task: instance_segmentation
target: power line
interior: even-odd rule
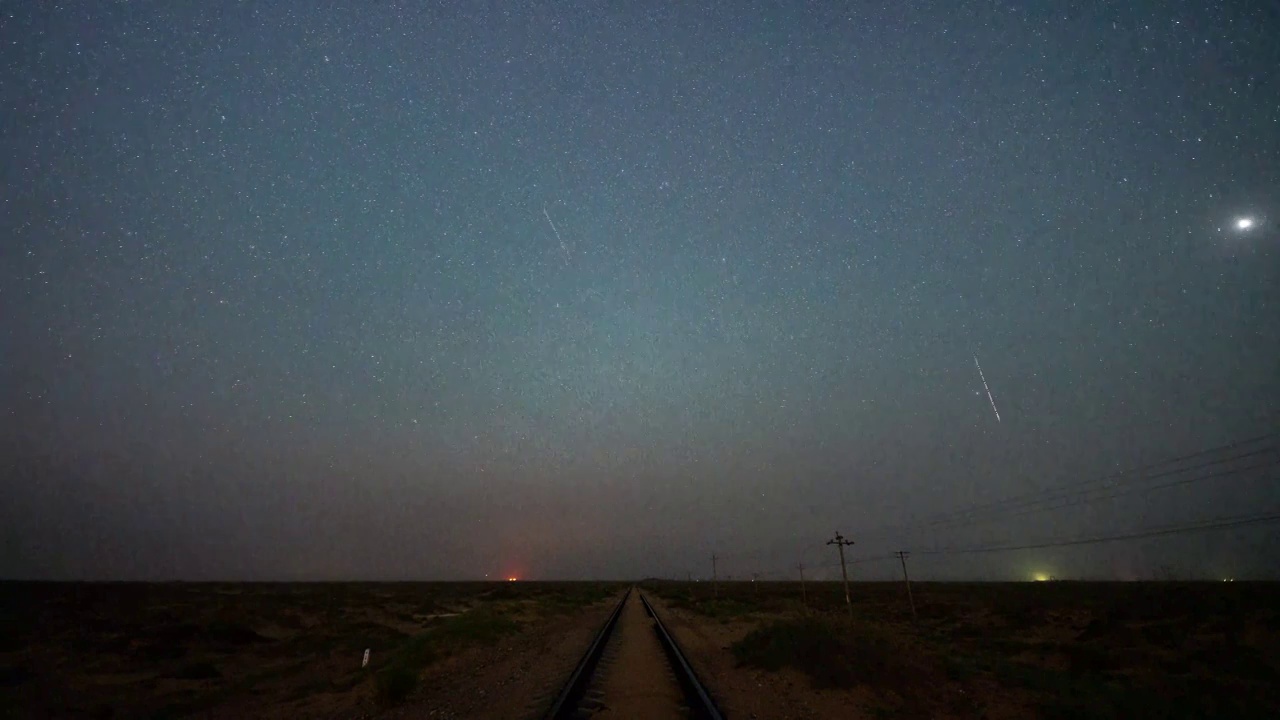
[[[979,506],[962,509],[948,513],[948,517],[927,521],[928,526],[941,526],[966,516],[1033,506],[1040,503],[1067,498],[1073,495],[1112,489],[1126,478],[1133,478],[1133,482],[1146,481],[1211,467],[1262,454],[1276,451],[1276,446],[1272,445],[1265,448],[1186,467],[1175,468],[1156,473],[1147,472],[1176,463],[1169,461],[1075,484],[1046,489]],[[1176,462],[1183,462],[1192,456],[1176,459]],[[1196,453],[1199,457],[1205,453]]]
[[[1139,492],[1149,492],[1238,475],[1256,470],[1268,470],[1280,467],[1280,460],[1269,460],[1240,468],[1234,468],[1196,475],[1150,486],[1108,487],[1093,488],[1076,498],[1066,497],[1048,498],[1043,502],[1062,501],[1054,505],[1017,509],[1004,516],[989,516],[982,518],[956,519],[945,525],[937,524],[934,528],[960,528],[1030,515],[1103,501],[1126,496]],[[1240,459],[1274,451],[1276,447],[1268,447],[1258,451],[1246,452],[1225,461]],[[893,555],[886,555],[853,560],[849,560],[849,564],[890,559]],[[764,556],[763,550],[731,556],[739,559]],[[1153,475],[1145,479],[1155,479],[1180,473],[1188,468]],[[1222,462],[1206,462],[1193,468],[1200,469],[1209,468]],[[830,568],[838,565],[813,565],[813,569]],[[821,543],[812,543],[804,549],[819,547]],[[1107,494],[1088,497],[1089,493],[1105,492]]]
[[[890,554],[888,555],[881,555],[858,558],[851,558],[846,560],[846,565],[857,565],[896,559],[895,555]],[[841,567],[839,562],[814,565],[806,565],[806,569],[824,569]]]
[[[788,548],[789,542],[780,542],[758,547],[754,549],[737,552],[721,553],[717,556],[722,559],[739,560],[757,559],[776,552],[789,552],[795,548]],[[822,547],[822,543],[811,543],[798,548],[800,554]]]
[[[920,523],[885,527],[873,533],[882,535],[892,529],[908,530],[947,527],[961,527],[1093,503],[1142,492],[1146,493],[1280,466],[1280,447],[1273,443],[1260,448],[1252,446],[1280,437],[1280,433],[1270,433],[1187,454],[1090,480],[1041,490],[939,514]],[[1154,528],[1123,534],[1038,542],[1029,544],[924,550],[914,550],[920,555],[933,555],[996,552],[1100,543],[1272,522],[1280,518],[1280,513],[1205,521],[1168,527]],[[750,551],[718,555],[718,559],[744,560],[761,557],[784,548],[788,543],[776,543]],[[1278,457],[1243,467],[1216,469],[1227,464],[1268,454],[1275,453]],[[846,558],[846,564],[852,565],[896,559],[894,554],[861,558]],[[1143,485],[1155,480],[1203,470],[1216,470],[1153,485]],[[813,543],[799,548],[801,559],[809,551],[823,547],[821,543]],[[1222,453],[1234,454],[1189,465],[1184,463]],[[812,570],[839,567],[838,563],[807,565]],[[783,575],[787,571],[774,571],[760,575]]]
[[[1124,490],[1096,499],[1106,499],[1140,491],[1148,491],[1167,488],[1248,471],[1261,468],[1268,468],[1280,463],[1273,461],[1250,466],[1149,487],[1139,487],[1129,486]],[[1172,476],[1192,471],[1210,468],[1227,463],[1268,453],[1275,453],[1278,449],[1275,445],[1259,450],[1183,468],[1179,468],[1149,475],[1143,475],[1134,482],[1144,482]],[[1107,486],[1059,493],[1057,497],[1051,496],[1038,500],[1021,503],[1009,509],[1019,509],[1023,507],[1033,507],[1041,503],[1068,499],[1074,495],[1084,496],[1093,493],[1115,489],[1117,484]],[[935,524],[941,526],[951,522],[940,522]]]
[[[918,555],[942,555],[979,554],[1086,545],[1211,531],[1280,522],[1280,509],[1256,515],[1210,519],[1148,529],[1122,534],[1096,536],[1058,540],[1048,540],[1016,545],[983,546],[908,551]],[[846,559],[845,564],[851,565],[899,559],[897,553],[860,558]],[[841,567],[839,562],[805,567],[810,570],[827,569]]]
[[[971,520],[976,515],[1022,509],[1044,503],[1065,499],[1077,494],[1085,494],[1113,489],[1126,478],[1133,478],[1133,482],[1143,482],[1220,465],[1280,450],[1275,444],[1195,465],[1164,470],[1160,472],[1153,471],[1217,453],[1230,452],[1278,437],[1280,433],[1271,433],[1188,454],[1097,478],[1008,497],[1003,499],[970,506],[938,514],[922,521],[879,528],[868,532],[867,535],[882,535],[894,530],[905,531],[943,527]]]
[[[1005,515],[994,515],[985,517],[958,519],[944,524],[940,523],[933,527],[957,528],[998,521],[1094,503],[1140,493],[1145,493],[1238,475],[1256,470],[1265,470],[1280,467],[1280,460],[1220,471],[1146,487],[1129,487],[1102,495],[1088,497],[1088,493],[1106,491],[1112,488],[1097,488],[1075,499],[1068,496],[1047,499],[1043,502],[1065,499],[1066,502],[1040,507],[1015,508],[1016,512],[1010,512]]]
[[[942,555],[999,552],[1104,543],[1109,542],[1190,533],[1268,523],[1280,521],[1280,510],[1262,514],[1200,521],[1121,534],[1089,537],[1055,541],[1043,541],[1020,545],[986,546],[932,550],[915,550],[916,555]]]

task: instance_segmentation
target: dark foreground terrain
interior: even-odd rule
[[[572,615],[615,594],[623,586],[597,583],[513,583],[115,584],[0,583],[0,718],[368,717],[398,705],[415,694],[422,670],[469,649],[494,644],[526,627],[557,616]],[[369,668],[360,667],[365,648],[371,651]]]
[[[710,583],[649,582],[645,584],[675,615],[689,619],[690,643],[702,638],[733,653],[732,670],[717,671],[728,683],[734,673],[754,673],[738,686],[758,685],[763,677],[794,675],[810,694],[792,705],[811,702],[811,716],[895,717],[1080,718],[1280,718],[1280,583],[913,583],[917,619],[913,619],[903,583],[853,583],[851,618],[839,583],[808,583],[806,606],[799,583],[720,583],[717,592]]]
[[[913,618],[902,583],[854,583],[851,618],[839,583],[808,583],[806,604],[796,583],[645,583],[725,707],[747,717],[1116,718],[1280,718],[1280,583],[913,583],[917,617]],[[0,584],[0,718],[305,718],[430,717],[515,717],[496,701],[526,684],[526,696],[507,704],[524,712],[554,691],[623,587],[620,583],[510,583],[154,584]],[[555,638],[565,638],[554,663],[546,648],[558,647]],[[371,649],[370,667],[360,668],[364,649]],[[513,658],[524,637],[525,657]]]

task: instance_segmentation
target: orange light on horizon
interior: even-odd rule
[[[509,581],[507,582],[516,582],[518,578],[514,577],[510,577],[506,579]]]

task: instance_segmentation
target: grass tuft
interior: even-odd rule
[[[519,630],[520,625],[513,619],[487,608],[477,608],[405,640],[392,653],[386,665],[375,673],[375,690],[379,701],[388,706],[402,703],[416,688],[422,671],[437,659],[466,646],[493,644],[503,637]]]
[[[416,669],[409,664],[393,664],[380,670],[375,677],[375,689],[379,701],[388,706],[402,703],[416,689],[418,682],[420,669]]]
[[[862,684],[903,695],[915,669],[908,666],[902,659],[906,654],[899,644],[884,632],[866,625],[852,625],[831,619],[812,617],[777,621],[755,629],[731,648],[739,664],[773,670],[788,666],[796,668],[810,677],[815,686],[821,688],[847,688]]]

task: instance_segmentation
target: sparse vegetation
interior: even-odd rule
[[[386,705],[394,705],[404,701],[417,686],[420,669],[410,664],[397,663],[384,668],[376,674],[376,690],[379,701]]]
[[[483,607],[450,619],[405,641],[392,652],[390,660],[376,674],[376,687],[378,698],[384,704],[395,704],[405,700],[417,686],[419,676],[423,669],[436,660],[469,645],[488,645],[519,629],[519,623],[491,608]]]
[[[670,606],[745,625],[744,636],[732,648],[738,663],[769,670],[792,667],[808,675],[817,687],[846,688],[865,686],[880,694],[889,710],[912,711],[896,703],[914,696],[931,698],[934,713],[982,714],[985,703],[1023,703],[1016,712],[1028,718],[1109,718],[1276,717],[1280,709],[1280,585],[1263,583],[915,583],[919,620],[913,621],[900,583],[856,583],[853,588],[853,622],[847,619],[840,583],[809,583],[809,608],[799,607],[799,583],[721,583],[716,601],[708,584],[653,582],[647,586]]]
[[[816,689],[866,687],[877,695],[886,710],[908,710],[914,713],[921,709],[920,698],[934,679],[935,670],[922,662],[919,654],[905,646],[902,640],[874,625],[830,616],[810,616],[764,622],[731,647],[737,663],[774,671],[787,667],[793,667],[808,676]]]
[[[187,717],[218,711],[227,716],[244,715],[236,709],[251,706],[255,717],[274,707],[288,708],[288,716],[307,715],[308,703],[322,698],[327,712],[345,702],[348,709],[376,701],[391,705],[411,695],[426,667],[472,645],[491,644],[537,619],[570,612],[617,593],[617,583],[513,583],[125,584],[0,583],[0,630],[0,662],[0,705],[23,717],[99,716],[108,710],[116,717]],[[370,667],[361,669],[360,660],[365,648],[372,649]]]
[[[875,682],[893,663],[897,651],[882,635],[865,632],[865,627],[856,631],[828,618],[811,617],[768,622],[752,631],[742,640],[733,645],[731,649],[739,663],[776,671],[786,666],[795,667],[809,676],[817,687],[853,687],[857,682]]]
[[[707,617],[726,622],[769,610],[768,608],[731,597],[720,598],[715,596],[700,598],[690,593],[686,594],[681,593],[671,595],[666,597],[668,604],[674,607],[691,610]]]

